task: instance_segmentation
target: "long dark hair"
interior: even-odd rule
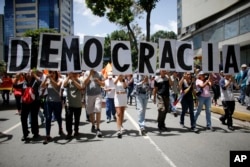
[[[54,72],[55,76],[55,81],[58,81],[59,77],[58,71],[49,71],[49,73],[50,73]]]

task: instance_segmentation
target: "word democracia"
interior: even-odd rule
[[[82,57],[80,53],[80,45],[78,36],[63,36],[59,34],[50,34],[44,33],[40,35],[39,50],[37,60],[37,69],[57,70],[63,72],[68,72],[94,69],[100,71],[103,65],[104,43],[104,37],[88,36],[84,36],[83,55]],[[159,44],[150,42],[139,42],[138,65],[138,72],[142,74],[154,74],[156,70],[157,56],[159,56],[159,68],[167,70],[180,72],[193,71],[194,66],[193,59],[194,55],[193,46],[191,42],[173,40],[159,39]],[[9,43],[8,72],[23,72],[28,71],[31,67],[31,43],[31,37],[25,37],[23,38],[11,38]],[[114,74],[132,74],[132,64],[130,42],[128,41],[111,41],[111,61]],[[202,66],[204,72],[218,72],[220,62],[218,44],[214,43],[202,42]],[[223,45],[223,68],[225,73],[235,73],[239,72],[240,62],[240,52],[239,45]]]

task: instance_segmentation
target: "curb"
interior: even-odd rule
[[[233,118],[238,119],[243,121],[247,121],[250,122],[250,112],[249,114],[247,113],[235,110],[233,115],[232,116]],[[211,112],[217,113],[223,115],[224,115],[224,111],[222,107],[220,107],[212,106],[211,108]]]

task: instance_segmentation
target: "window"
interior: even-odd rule
[[[23,22],[24,21],[20,22],[16,22],[16,26],[22,26],[31,25],[35,25],[36,23],[36,21],[27,21]]]
[[[244,34],[245,33],[250,32],[250,14],[248,14],[240,18],[240,34]]]
[[[195,35],[193,38],[193,45],[194,49],[196,49],[201,48],[202,38],[201,32],[200,34]]]
[[[34,18],[35,16],[35,14],[18,14],[17,13],[16,18]]]
[[[20,7],[16,8],[16,11],[24,11],[35,10],[35,7]]]
[[[227,39],[237,36],[239,33],[239,20],[234,18],[231,20],[230,20],[227,22],[226,23],[224,28],[226,29],[224,31],[225,39]]]

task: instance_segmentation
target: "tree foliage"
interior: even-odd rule
[[[4,72],[6,71],[6,63],[2,60],[0,60],[0,75]]]
[[[105,36],[104,49],[104,58],[111,60],[111,41],[114,40],[125,41],[129,41],[129,35],[126,31],[122,30],[118,30],[111,33],[111,34],[106,37]],[[132,64],[133,68],[136,68],[138,60],[137,55],[137,53],[134,48],[136,48],[131,46],[132,62],[134,63]],[[105,64],[104,65],[105,67]]]
[[[42,28],[40,29],[30,30],[26,31],[23,35],[23,37],[31,37],[32,39],[31,57],[31,68],[37,67],[38,50],[39,46],[40,36],[41,33],[57,33],[57,31],[53,29]]]
[[[159,38],[166,39],[177,39],[177,35],[172,31],[165,31],[161,30],[156,32],[151,36],[151,41],[156,42],[154,43],[158,43]]]
[[[136,5],[133,0],[86,0],[87,7],[90,8],[94,15],[96,15],[101,17],[106,16],[109,21],[113,23],[117,24],[123,27],[126,27],[127,31],[128,31],[129,39],[137,54],[138,52],[137,38],[131,26],[131,24],[134,20],[136,16],[140,14],[140,10],[139,9]]]

